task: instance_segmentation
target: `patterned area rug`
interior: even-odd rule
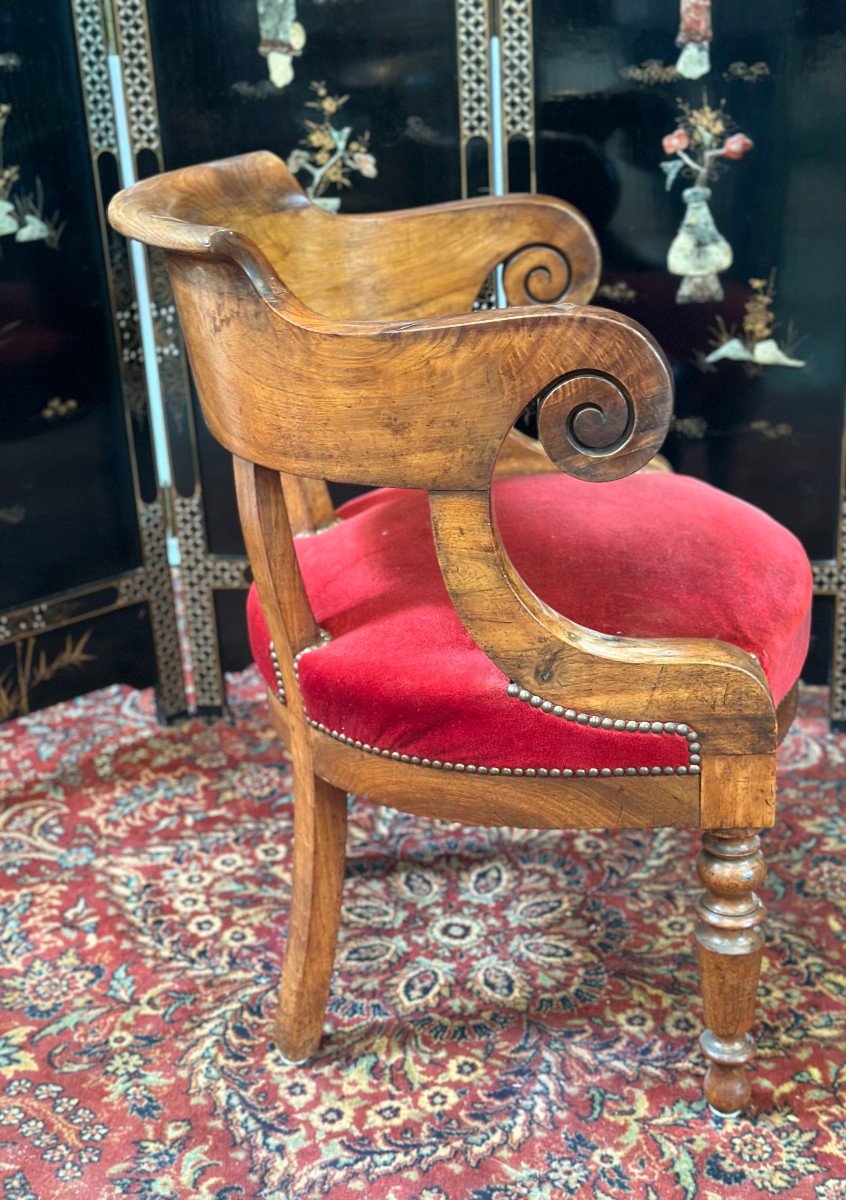
[[[775,1196],[829,1200],[846,1197],[846,938],[846,737],[829,737],[822,692],[809,692],[782,753],[780,820],[766,841],[771,870],[764,895],[771,913],[761,1009],[755,1111],[740,1120],[716,1119],[700,1100],[699,1007],[692,950],[693,834],[675,832],[602,834],[488,830],[429,822],[354,802],[343,923],[325,1043],[316,1062],[301,1068],[286,1066],[268,1039],[284,940],[291,851],[290,778],[283,753],[269,731],[258,677],[249,671],[236,680],[231,720],[159,729],[149,695],[115,687],[0,728],[0,988],[0,1196],[227,1200],[248,1197],[396,1200],[543,1200],[571,1196],[638,1200]]]

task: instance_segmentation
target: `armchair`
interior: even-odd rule
[[[758,833],[775,820],[775,750],[795,708],[796,681],[807,649],[811,591],[809,564],[797,540],[763,513],[698,481],[645,470],[661,445],[671,419],[673,380],[661,350],[637,322],[588,304],[599,275],[599,250],[584,217],[561,201],[539,196],[492,198],[368,216],[329,215],[312,205],[278,158],[259,152],[151,178],[114,197],[109,217],[120,232],[164,249],[205,417],[212,433],[233,455],[238,504],[255,581],[248,603],[251,643],[267,685],[271,719],[293,758],[295,835],[291,909],[276,1035],[285,1057],[304,1062],[320,1043],[340,917],[348,792],[434,818],[538,828],[690,827],[703,830],[696,940],[704,1002],[707,1099],[718,1112],[734,1112],[746,1105],[764,909],[754,890],[765,878]],[[508,310],[469,312],[481,283],[502,263]],[[325,480],[370,485],[377,489],[333,512]],[[539,402],[539,442],[514,432],[515,421],[534,398]]]

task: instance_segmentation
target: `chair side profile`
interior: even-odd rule
[[[493,481],[556,472],[603,485],[646,468],[665,438],[672,412],[672,376],[660,348],[636,321],[588,304],[599,278],[600,251],[582,214],[555,198],[514,195],[365,216],[327,214],[311,203],[279,159],[263,152],[152,177],[114,197],[109,216],[117,231],[164,250],[204,414],[212,434],[233,454],[240,518],[267,628],[274,677],[268,691],[272,722],[290,750],[294,771],[294,857],[291,911],[277,1027],[277,1042],[288,1060],[305,1061],[320,1043],[337,938],[344,867],[347,792],[423,815],[472,823],[545,828],[690,827],[705,831],[697,869],[704,888],[696,934],[705,1010],[706,1097],[717,1111],[733,1113],[747,1105],[756,989],[763,944],[761,903],[755,893],[765,874],[758,836],[775,815],[775,751],[795,708],[795,686],[777,706],[757,657],[726,641],[696,637],[628,637],[592,629],[542,601],[518,571],[502,540],[492,497]],[[312,606],[297,547],[336,520],[325,480],[426,491],[440,575],[463,628],[507,680],[508,701],[590,730],[658,734],[680,747],[677,765],[513,771],[391,751],[326,726],[304,702],[300,665],[327,640]],[[509,309],[470,312],[479,288],[501,264]],[[538,401],[538,442],[513,431],[514,423],[533,400]]]

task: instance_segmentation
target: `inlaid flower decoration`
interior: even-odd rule
[[[732,264],[733,258],[731,246],[717,229],[708,204],[711,194],[709,183],[723,164],[742,159],[753,146],[753,141],[742,132],[730,132],[732,122],[722,104],[715,109],[704,100],[700,108],[693,108],[681,100],[677,129],[663,137],[662,144],[665,153],[674,156],[659,165],[666,175],[666,186],[669,191],[680,173],[693,181],[681,194],[686,206],[684,218],[669,249],[667,264],[670,272],[682,277],[676,298],[678,303],[689,303],[718,301],[724,297],[718,275]]]
[[[325,195],[331,187],[339,189],[352,186],[350,177],[354,172],[370,180],[378,175],[376,158],[369,148],[369,131],[352,137],[352,126],[337,128],[332,122],[350,97],[329,94],[324,82],[312,82],[310,86],[316,97],[305,106],[319,111],[321,120],[305,120],[306,134],[301,140],[301,148],[296,148],[288,155],[287,166],[294,175],[304,172],[310,177],[304,188],[310,198],[329,211],[337,211],[340,206],[340,197]]]
[[[768,279],[754,278],[749,280],[750,292],[745,304],[741,331],[727,325],[718,314],[711,342],[713,350],[699,359],[705,370],[723,360],[743,362],[749,374],[758,374],[764,366],[780,366],[802,369],[806,362],[792,355],[799,342],[793,322],[789,322],[782,338],[776,339],[775,332],[780,327],[773,311],[775,296],[775,273],[773,269]]]
[[[58,212],[47,217],[44,207],[45,200],[43,186],[40,179],[36,178],[34,193],[24,193],[17,189],[21,179],[20,168],[17,164],[6,164],[4,160],[4,133],[13,108],[7,103],[0,103],[0,238],[12,235],[17,243],[42,241],[52,249],[58,249],[65,222],[61,221]]]
[[[686,80],[695,81],[707,76],[711,70],[711,46],[713,39],[711,0],[680,0],[679,28],[675,41],[680,52],[675,63],[668,63],[660,58],[650,57],[637,64],[628,65],[620,69],[621,78],[643,85],[662,85]],[[766,62],[759,60],[754,62],[736,61],[730,63],[723,75],[724,79],[731,82],[738,81],[755,84],[771,75],[770,67]]]
[[[259,54],[266,59],[270,81],[278,90],[286,87],[293,79],[293,59],[301,54],[306,41],[305,29],[297,19],[296,0],[257,0],[260,35]]]
[[[624,78],[643,84],[660,84],[672,82],[681,79],[698,80],[710,72],[710,47],[712,39],[711,0],[680,0],[679,30],[676,39],[676,45],[680,51],[676,64],[664,63],[661,59],[649,58],[637,66],[631,65],[622,69],[621,73]]]
[[[680,0],[680,27],[676,42],[681,51],[676,64],[676,70],[681,77],[695,80],[707,74],[710,70],[710,46],[712,39],[711,8],[711,0]]]

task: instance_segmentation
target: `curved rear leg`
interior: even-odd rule
[[[304,1061],[316,1052],[321,1039],[338,934],[345,862],[347,794],[312,773],[310,768],[295,768],[294,787],[294,831],[292,889],[288,936],[284,960],[275,1034],[275,1040],[285,1058],[292,1062]]]

